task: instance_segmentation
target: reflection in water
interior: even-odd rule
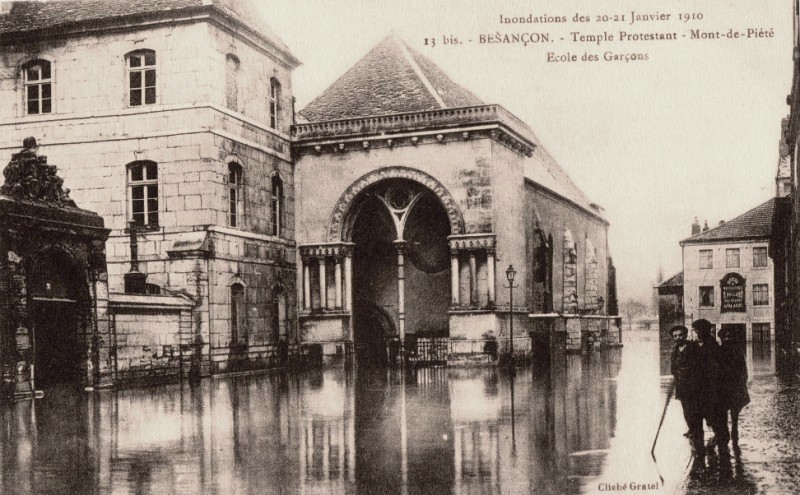
[[[511,378],[505,370],[492,369],[427,368],[414,371],[331,368],[295,375],[277,374],[208,380],[197,386],[180,385],[92,394],[58,389],[48,390],[43,400],[12,404],[1,410],[0,491],[5,494],[170,493],[249,494],[276,493],[560,493],[576,491],[603,471],[617,426],[617,376],[623,361],[619,349],[586,356],[553,356],[552,366],[531,370],[519,369],[514,379],[514,406],[512,415]]]

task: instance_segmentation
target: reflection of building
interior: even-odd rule
[[[773,265],[768,253],[775,199],[771,199],[726,223],[694,234],[680,243],[683,250],[683,313],[690,321],[703,318],[714,324],[717,330],[727,326],[742,339],[761,341],[770,341],[773,335],[775,303],[774,298]],[[694,228],[699,231],[697,223]]]

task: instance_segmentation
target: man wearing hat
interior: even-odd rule
[[[703,376],[699,369],[699,357],[697,344],[687,340],[688,334],[688,328],[682,325],[676,325],[669,330],[675,345],[671,358],[671,372],[675,381],[675,398],[681,401],[684,417],[689,429],[688,433],[695,459],[694,469],[702,468],[704,464],[703,425],[703,414],[702,405],[704,388],[703,383]]]
[[[712,332],[712,325],[708,320],[700,319],[692,322],[692,328],[697,338],[697,364],[696,369],[702,380],[701,391],[703,398],[700,403],[700,409],[707,425],[712,429],[718,450],[720,462],[730,462],[730,456],[727,444],[730,438],[724,406],[721,395],[721,386],[720,355],[719,346]],[[701,446],[703,441],[702,427],[697,435]]]

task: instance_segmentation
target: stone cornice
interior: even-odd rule
[[[499,105],[478,106],[360,118],[296,124],[292,126],[291,134],[295,148],[300,154],[341,152],[361,150],[377,147],[412,146],[427,142],[440,143],[455,140],[466,140],[478,137],[490,137],[518,153],[530,156],[536,146],[536,140],[531,130],[519,119]]]
[[[350,243],[326,243],[322,244],[304,245],[298,247],[302,258],[307,259],[332,257],[336,258],[351,255],[354,244]]]
[[[496,235],[488,233],[490,234],[474,234],[452,235],[448,237],[448,243],[451,251],[460,251],[479,250],[494,251],[496,244]]]

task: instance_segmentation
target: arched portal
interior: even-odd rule
[[[450,301],[450,256],[448,243],[452,222],[438,195],[420,183],[401,178],[380,181],[365,189],[355,197],[344,221],[347,241],[354,243],[353,268],[353,297],[354,301],[353,328],[354,347],[361,362],[372,364],[385,363],[385,356],[393,357],[400,340],[411,334],[421,337],[446,337],[448,333],[448,312]]]
[[[87,360],[89,349],[86,339],[90,307],[85,274],[73,257],[63,251],[56,249],[49,249],[41,253],[33,262],[27,280],[29,295],[29,318],[33,331],[34,377],[36,389],[64,383],[79,385],[84,383],[84,364]]]

